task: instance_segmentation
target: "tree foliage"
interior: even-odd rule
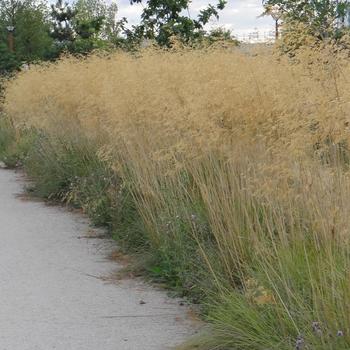
[[[60,52],[64,51],[68,51],[72,53],[86,54],[93,50],[113,45],[115,37],[119,36],[120,30],[120,25],[116,18],[117,10],[118,9],[115,3],[108,4],[102,0],[78,0],[70,6],[62,0],[58,0],[56,5],[52,5],[51,15],[54,23],[54,28],[52,35],[56,41]]]
[[[109,4],[103,0],[77,0],[74,4],[74,8],[76,11],[75,22],[77,27],[84,27],[86,32],[87,27],[89,27],[91,34],[98,34],[101,39],[109,40],[113,40],[114,37],[119,35],[121,30],[120,23],[117,19],[118,5],[114,2]]]
[[[0,42],[0,75],[3,75],[14,70],[15,69],[19,66],[19,63],[14,54],[9,51],[6,45],[2,42]],[[0,85],[0,89],[1,91],[1,87]]]
[[[2,47],[2,67],[9,66],[3,62],[10,57],[11,62],[15,61],[18,62],[27,61],[29,62],[47,58],[52,47],[52,41],[49,34],[50,25],[48,21],[48,12],[45,3],[34,0],[0,0],[0,43]],[[8,26],[15,28],[13,34],[15,45],[15,53],[6,54],[8,38]],[[10,66],[14,65],[11,63]]]
[[[350,8],[350,0],[263,0],[263,4],[266,9],[273,6],[276,7],[281,14],[284,21],[288,23],[301,23],[308,27],[309,31],[313,34],[321,38],[326,38],[337,34],[344,26],[344,22]]]
[[[133,35],[139,38],[154,39],[161,45],[170,46],[170,37],[176,36],[184,42],[188,42],[197,38],[204,34],[204,27],[212,17],[219,18],[219,11],[224,9],[227,0],[220,0],[215,6],[210,4],[205,9],[201,10],[197,18],[193,20],[189,14],[189,10],[190,0],[148,0],[143,11],[141,18],[141,24],[133,28]],[[131,3],[141,3],[143,0],[131,0]]]
[[[53,41],[49,34],[50,29],[50,25],[47,20],[46,14],[42,8],[38,8],[24,7],[18,12],[17,17],[15,31],[16,54],[20,59],[22,61],[32,62],[31,61],[49,58],[52,52]]]
[[[74,37],[75,35],[73,27],[73,20],[76,15],[76,11],[71,8],[68,4],[63,2],[63,0],[57,0],[56,4],[51,5],[51,16],[53,24],[53,30],[50,35],[58,42],[64,46],[65,46],[74,41]]]

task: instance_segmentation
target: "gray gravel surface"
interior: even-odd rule
[[[188,308],[180,305],[179,300],[169,298],[164,291],[159,291],[138,280],[119,280],[110,278],[121,266],[106,257],[116,248],[115,243],[106,239],[84,238],[91,235],[92,230],[87,219],[80,215],[58,207],[48,206],[43,203],[26,200],[17,195],[23,191],[23,176],[12,171],[0,170],[0,350],[157,350],[169,349],[185,340],[194,333],[194,326],[188,315]]]

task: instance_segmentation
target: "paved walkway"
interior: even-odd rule
[[[187,316],[187,308],[178,304],[178,300],[168,298],[164,292],[156,290],[139,281],[107,281],[103,278],[115,273],[120,266],[106,257],[115,247],[113,242],[103,239],[83,238],[92,233],[86,218],[57,207],[51,207],[39,202],[24,200],[15,195],[22,192],[21,176],[11,171],[0,169],[0,350],[163,350],[168,349],[188,338],[193,331]]]

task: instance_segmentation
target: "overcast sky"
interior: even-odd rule
[[[261,3],[261,0],[228,0],[226,7],[220,14],[220,21],[212,20],[211,27],[223,26],[232,30],[234,34],[240,37],[256,30],[255,27],[261,34],[273,30],[273,23],[272,19],[267,17],[257,18],[263,11]],[[138,24],[142,10],[142,5],[130,5],[130,0],[117,0],[117,2],[119,9],[118,17],[126,17],[130,24]],[[217,0],[192,0],[192,4],[190,8],[190,13],[191,17],[196,17],[200,9],[205,8],[208,3],[216,4]]]

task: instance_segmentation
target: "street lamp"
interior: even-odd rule
[[[8,45],[10,52],[14,53],[14,33],[15,27],[11,25],[10,25],[6,27],[6,28],[8,32]]]

